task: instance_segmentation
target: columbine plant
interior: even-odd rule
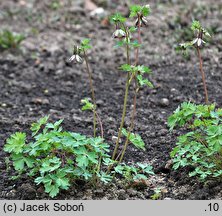
[[[190,42],[182,43],[181,42],[180,46],[182,50],[186,51],[188,47],[193,47],[196,49],[199,61],[199,65],[202,78],[203,85],[204,89],[205,99],[205,103],[207,104],[209,103],[208,96],[207,86],[206,83],[205,74],[203,70],[203,61],[202,59],[200,50],[203,45],[203,44],[207,43],[204,41],[204,37],[210,37],[210,35],[208,31],[201,26],[200,22],[195,20],[196,21],[193,21],[191,28],[192,30],[196,36],[197,37]]]
[[[184,103],[168,118],[168,124],[171,130],[177,127],[181,127],[186,130],[186,133],[178,137],[178,142],[177,140],[176,146],[171,153],[171,157],[173,158],[173,168],[176,169],[183,167],[189,166],[193,167],[193,171],[190,172],[190,176],[197,176],[203,180],[210,177],[222,177],[222,109],[216,109],[214,104],[210,105],[197,105],[190,103]]]
[[[23,174],[33,177],[36,184],[43,184],[45,188],[45,192],[50,194],[49,196],[54,197],[58,194],[60,190],[65,190],[69,189],[73,182],[79,179],[87,181],[95,186],[98,181],[106,183],[111,182],[115,174],[118,174],[128,181],[131,181],[139,179],[147,179],[147,175],[153,174],[152,167],[147,164],[143,164],[139,163],[135,166],[130,166],[123,164],[116,166],[112,173],[107,173],[106,170],[108,167],[116,165],[115,161],[111,160],[110,155],[108,154],[110,147],[101,137],[89,138],[81,134],[63,130],[61,125],[63,120],[60,120],[54,123],[48,123],[48,115],[37,122],[32,124],[31,129],[32,134],[29,142],[26,133],[22,132],[17,132],[13,134],[8,138],[4,147],[4,151],[10,153],[10,157],[6,159],[10,165],[12,160],[13,167],[17,172],[17,177]],[[93,105],[85,101],[84,110],[86,107]]]
[[[31,130],[32,134],[30,143],[26,137],[26,133],[22,133],[18,132],[12,135],[7,139],[4,150],[10,154],[10,159],[12,160],[14,169],[20,174],[25,173],[35,179],[35,183],[44,185],[46,191],[52,197],[56,196],[62,188],[67,190],[75,179],[83,179],[88,181],[95,185],[100,181],[106,183],[110,182],[115,176],[123,178],[127,180],[127,182],[147,179],[147,175],[154,174],[151,166],[147,164],[137,163],[132,166],[122,163],[123,158],[129,142],[133,143],[135,147],[145,150],[145,145],[142,139],[139,135],[132,133],[134,126],[134,121],[136,110],[136,105],[137,95],[141,87],[145,85],[152,87],[152,83],[144,76],[152,71],[144,65],[139,65],[139,49],[142,43],[141,36],[141,27],[147,25],[147,21],[146,17],[150,12],[149,6],[141,6],[135,5],[130,8],[130,17],[135,18],[135,26],[130,27],[126,25],[126,18],[119,14],[113,15],[112,20],[117,28],[113,34],[113,38],[118,39],[117,47],[123,46],[126,50],[126,63],[119,68],[127,73],[125,93],[122,117],[115,148],[112,157],[108,154],[110,146],[104,142],[103,135],[103,126],[96,109],[96,105],[94,89],[92,79],[92,73],[89,66],[87,51],[92,47],[89,45],[90,39],[83,39],[79,47],[74,45],[73,54],[68,61],[82,64],[85,60],[87,73],[88,73],[92,98],[92,103],[87,99],[81,100],[82,105],[82,110],[87,110],[92,112],[94,117],[94,138],[89,138],[81,134],[68,131],[63,131],[61,126],[62,120],[58,121],[53,124],[48,122],[48,117],[41,118],[38,122],[32,124]],[[132,83],[134,83],[134,91],[133,108],[130,126],[127,131],[124,127],[129,88]],[[119,141],[122,134],[127,138],[121,152],[116,156],[119,149]],[[97,121],[100,126],[101,136],[96,138],[96,127]],[[133,64],[129,53],[131,48],[135,49],[135,56]],[[137,40],[131,42],[133,34],[137,34]],[[11,164],[10,160],[7,161]]]
[[[132,133],[134,126],[134,121],[136,112],[137,96],[140,89],[143,85],[153,86],[151,82],[143,76],[147,73],[148,74],[152,71],[147,67],[142,65],[138,65],[139,59],[139,49],[142,45],[141,34],[141,28],[149,23],[146,18],[150,14],[150,9],[149,5],[143,6],[138,5],[134,5],[130,7],[130,18],[135,18],[135,25],[130,27],[126,25],[127,19],[118,13],[111,17],[111,21],[115,24],[116,29],[113,34],[113,38],[118,39],[117,47],[125,47],[126,53],[126,64],[122,65],[120,69],[127,72],[125,91],[122,116],[117,139],[113,154],[111,159],[119,159],[119,163],[122,161],[126,150],[130,140],[137,148],[145,149],[145,145],[140,136]],[[133,110],[131,116],[131,122],[128,131],[123,128],[125,120],[127,103],[130,85],[134,82],[134,89]],[[121,152],[120,152],[116,158],[117,151],[118,153],[120,139],[122,134],[126,136],[126,140],[123,148]],[[131,48],[135,49],[135,56],[133,64],[129,53]],[[132,34],[137,34],[137,38],[132,43]]]
[[[93,86],[92,73],[90,69],[89,64],[87,52],[91,47],[89,43],[90,43],[90,41],[89,39],[85,39],[81,41],[81,46],[79,47],[75,45],[74,46],[73,51],[73,55],[71,56],[69,60],[70,62],[81,63],[85,60],[87,73],[88,73],[89,82],[90,84],[91,94],[93,105],[93,129],[94,137],[96,137],[96,125],[97,121],[96,108],[96,103],[94,87]]]
[[[193,21],[191,28],[197,37],[190,42],[180,44],[181,48],[186,51],[188,47],[193,47],[197,50],[204,89],[205,95],[205,101],[206,105],[197,105],[189,102],[189,103],[183,102],[168,119],[168,125],[171,131],[172,130],[179,127],[183,129],[186,133],[179,136],[175,147],[170,154],[173,160],[173,168],[177,169],[188,166],[194,169],[189,173],[190,177],[197,176],[202,180],[214,177],[218,178],[222,176],[222,109],[216,109],[214,104],[208,104],[208,95],[200,50],[202,46],[206,43],[204,40],[204,36],[210,37],[210,35],[201,25],[199,21]]]

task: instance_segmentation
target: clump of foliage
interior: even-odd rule
[[[210,105],[196,105],[191,103],[187,103],[183,102],[177,109],[174,114],[170,116],[168,120],[168,124],[171,130],[177,127],[183,128],[186,132],[186,133],[178,137],[178,142],[177,140],[176,146],[171,153],[171,157],[173,158],[173,168],[177,169],[181,167],[190,166],[195,169],[188,175],[193,176],[197,176],[203,180],[210,177],[222,177],[222,109],[216,109],[214,104]]]
[[[209,102],[208,96],[208,92],[206,82],[205,74],[203,70],[203,62],[200,50],[203,45],[203,44],[207,43],[204,41],[204,37],[210,37],[210,35],[208,31],[204,28],[202,26],[199,21],[194,20],[192,23],[191,28],[196,37],[191,41],[183,43],[180,44],[180,49],[184,52],[182,53],[187,54],[187,50],[192,47],[193,47],[196,49],[199,62],[199,66],[202,78],[203,86],[204,87],[205,103],[208,104]]]
[[[79,179],[85,180],[95,185],[100,181],[106,183],[110,182],[116,173],[120,175],[128,181],[132,181],[136,179],[146,179],[148,174],[153,174],[151,165],[138,163],[136,166],[129,166],[125,164],[117,164],[116,161],[111,160],[109,153],[110,147],[101,137],[89,138],[81,134],[63,130],[61,126],[62,120],[57,121],[54,123],[48,123],[48,116],[47,116],[32,124],[31,128],[32,134],[30,141],[28,141],[26,133],[20,132],[13,134],[8,138],[4,147],[4,151],[10,153],[10,159],[7,164],[12,160],[14,169],[20,174],[25,174],[33,178],[36,184],[43,184],[45,188],[45,192],[54,197],[58,194],[61,189],[65,190],[69,189],[73,182]],[[112,165],[114,169],[111,173],[106,171]]]
[[[126,63],[120,66],[121,70],[127,73],[126,77],[125,92],[123,106],[122,116],[117,138],[112,158],[116,160],[122,161],[126,151],[129,142],[142,149],[144,149],[144,143],[139,135],[132,134],[134,127],[134,122],[136,113],[137,97],[138,93],[142,86],[154,87],[145,75],[152,73],[149,67],[143,65],[139,65],[139,50],[142,45],[141,32],[141,28],[147,26],[148,22],[146,17],[150,14],[150,9],[149,5],[142,6],[138,5],[132,5],[130,8],[130,13],[129,18],[135,19],[134,26],[127,26],[127,18],[118,13],[111,17],[111,22],[114,23],[116,29],[113,34],[113,38],[118,39],[117,43],[116,48],[124,47],[126,54]],[[124,129],[125,118],[126,116],[127,110],[126,110],[129,92],[130,85],[134,83],[134,89],[133,108],[131,116],[131,120],[130,125],[128,129]],[[120,139],[122,135],[126,135],[126,140],[122,150],[118,154]],[[135,50],[135,55],[133,60],[130,54],[131,49]],[[137,35],[135,39],[133,39],[133,35]]]
[[[18,48],[20,43],[25,39],[25,36],[21,34],[17,34],[8,30],[5,30],[0,33],[0,49],[8,49],[12,48],[14,49]]]
[[[130,7],[130,18],[135,18],[135,25],[130,27],[126,25],[127,19],[119,14],[115,14],[111,19],[114,23],[116,27],[113,37],[118,39],[117,47],[125,47],[126,53],[126,63],[120,66],[120,70],[124,71],[127,75],[125,93],[122,117],[115,148],[112,157],[109,155],[110,147],[103,139],[104,135],[102,121],[98,114],[97,109],[92,74],[89,64],[88,55],[88,50],[91,49],[90,39],[84,39],[80,42],[80,46],[74,45],[73,54],[68,61],[82,64],[85,61],[86,69],[88,75],[91,93],[91,100],[86,98],[81,101],[83,111],[91,111],[93,114],[93,138],[89,138],[81,134],[68,131],[63,131],[61,126],[62,120],[57,121],[53,124],[48,122],[48,117],[41,118],[37,123],[32,124],[31,130],[32,132],[31,140],[28,142],[26,133],[18,132],[12,135],[7,139],[4,150],[10,154],[10,158],[13,162],[14,169],[20,174],[25,173],[34,178],[37,184],[43,184],[47,193],[52,197],[56,196],[61,189],[67,189],[71,186],[72,182],[78,179],[84,179],[95,185],[100,181],[106,183],[110,182],[115,177],[119,177],[124,178],[127,182],[137,180],[143,180],[147,179],[147,175],[154,174],[150,165],[140,163],[130,166],[122,162],[127,147],[130,141],[137,148],[145,150],[145,144],[139,135],[133,133],[134,125],[134,120],[136,112],[137,95],[140,89],[144,86],[154,87],[145,75],[152,73],[150,68],[139,64],[139,49],[142,45],[141,34],[141,28],[149,23],[146,18],[151,10],[148,5],[144,6],[134,5]],[[124,127],[129,89],[132,83],[134,83],[134,89],[133,108],[130,126],[126,130]],[[119,142],[122,135],[126,137],[125,143],[121,151],[118,152],[119,148]],[[134,63],[133,63],[129,53],[132,48],[135,52]],[[100,136],[97,136],[97,122],[100,128]],[[132,35],[137,34],[137,40],[132,41]]]

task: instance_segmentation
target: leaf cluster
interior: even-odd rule
[[[144,74],[149,74],[151,73],[151,69],[149,67],[142,65],[135,66],[133,65],[132,65],[125,64],[121,65],[120,69],[124,71],[132,73],[131,74],[133,78],[135,75],[140,86],[144,86],[145,85],[149,87],[153,88],[153,84],[146,78],[144,78]]]
[[[201,24],[198,20],[195,20],[192,22],[191,29],[194,33],[197,32],[202,32],[205,36],[210,37],[211,37],[210,33],[204,28],[203,28]]]
[[[86,38],[82,40],[80,44],[81,44],[80,49],[82,51],[86,51],[92,48],[92,46],[90,44],[90,39]]]
[[[126,19],[126,18],[121,15],[122,14],[117,13],[115,14],[110,17],[110,21],[115,23],[116,24],[121,23],[125,23]]]
[[[93,111],[95,110],[95,106],[90,102],[88,98],[84,98],[86,99],[82,99],[81,102],[83,106],[82,107],[83,112],[84,111],[88,110]]]
[[[142,6],[140,5],[133,5],[131,6],[130,7],[130,17],[137,17],[139,15],[145,16],[145,17],[149,15],[150,13],[150,9],[149,5]]]
[[[210,33],[204,28],[202,26],[200,22],[196,20],[195,20],[192,22],[191,29],[195,35],[195,39],[193,39],[193,40],[182,43],[181,42],[177,48],[176,46],[176,50],[178,51],[182,51],[182,53],[186,56],[188,56],[188,49],[196,46],[196,41],[198,38],[200,33],[201,35],[202,33],[202,37],[198,39],[200,39],[202,42],[206,43],[202,40],[203,38],[203,36],[210,37],[211,37]],[[188,35],[188,30],[187,33]]]
[[[132,133],[129,133],[129,140],[136,148],[141,149],[145,151],[145,144],[140,135]],[[122,130],[122,134],[126,137],[128,136],[128,132],[124,127]]]
[[[120,163],[122,164],[118,164],[114,169],[113,173],[121,174],[125,179],[129,181],[134,180],[142,179],[143,180],[147,180],[147,176],[145,175],[152,175],[154,174],[153,169],[153,167],[148,164],[137,163],[136,166],[131,166],[124,164],[126,163]]]
[[[48,123],[48,117],[44,117],[32,125],[31,129],[32,133],[32,138],[30,142],[27,141],[25,133],[18,132],[12,135],[8,138],[4,147],[4,151],[8,152],[13,163],[14,168],[20,173],[26,173],[30,176],[36,176],[35,180],[36,184],[43,183],[46,191],[52,198],[58,193],[60,189],[68,189],[69,186],[72,179],[77,179],[81,178],[87,180],[99,175],[100,169],[97,169],[98,165],[100,162],[101,158],[109,158],[108,151],[109,153],[109,145],[105,143],[100,137],[92,138],[88,138],[80,134],[66,131],[63,131],[61,126],[62,120],[52,123]]]
[[[32,135],[30,141],[27,138],[26,133],[20,132],[13,134],[6,140],[6,144],[4,146],[4,151],[10,154],[9,161],[11,161],[15,170],[20,174],[26,174],[31,177],[33,177],[36,184],[43,184],[46,192],[52,197],[55,197],[60,191],[69,189],[73,181],[80,179],[92,182],[98,179],[102,182],[106,183],[110,182],[113,178],[112,174],[104,171],[105,168],[112,166],[116,166],[117,162],[112,160],[109,155],[110,147],[109,145],[105,143],[101,137],[89,138],[81,134],[63,130],[61,125],[63,120],[56,121],[55,123],[48,123],[48,116],[47,116],[40,119],[36,122],[32,124],[31,129]],[[141,164],[140,167],[143,168],[145,174],[152,174],[152,169],[149,167]],[[124,173],[123,177],[127,176]],[[88,103],[87,99],[85,102]]]
[[[214,104],[208,105],[198,105],[191,103],[182,103],[180,107],[177,108],[173,115],[170,116],[168,120],[168,124],[171,130],[177,127],[181,127],[187,132],[179,137],[175,148],[172,150],[171,155],[174,164],[172,168],[177,169],[180,167],[190,166],[194,168],[194,171],[190,172],[190,176],[198,176],[202,179],[206,179],[208,177],[217,177],[222,176],[222,115],[222,109],[216,109]]]

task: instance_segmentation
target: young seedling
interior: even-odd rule
[[[133,135],[131,133],[134,127],[134,120],[136,112],[137,95],[141,86],[145,84],[152,87],[151,82],[143,77],[143,73],[150,73],[150,69],[142,65],[138,65],[139,59],[139,49],[142,43],[141,36],[141,27],[147,25],[147,21],[146,16],[148,16],[150,12],[150,9],[148,5],[144,6],[136,5],[130,6],[130,18],[136,18],[135,22],[135,26],[130,27],[126,25],[126,18],[119,14],[115,14],[115,15],[111,17],[111,21],[114,22],[116,29],[114,33],[113,32],[113,37],[119,40],[116,47],[125,46],[126,50],[126,64],[122,65],[120,69],[127,72],[127,75],[123,108],[122,116],[117,139],[112,158],[117,160],[120,156],[119,162],[123,161],[122,160],[129,142],[135,139],[130,139]],[[133,105],[133,109],[131,117],[131,121],[129,130],[126,136],[126,141],[123,148],[121,153],[116,157],[117,152],[119,147],[119,142],[124,129],[123,127],[125,121],[127,101],[128,99],[129,88],[133,81],[135,82]],[[131,64],[130,53],[130,49],[131,47],[135,49],[135,60],[134,64]],[[131,43],[131,34],[137,32],[137,40]],[[139,143],[142,145],[145,143]]]
[[[93,86],[92,73],[90,69],[89,64],[87,52],[91,47],[89,43],[90,43],[90,39],[83,39],[81,42],[80,48],[79,46],[74,45],[73,51],[73,55],[70,57],[69,61],[72,62],[72,61],[76,63],[83,63],[84,59],[85,60],[87,73],[88,73],[88,77],[90,85],[92,101],[93,103],[93,133],[95,138],[96,136],[96,124],[97,120],[96,111],[96,103],[94,87]]]
[[[203,70],[203,62],[200,50],[203,45],[203,44],[207,43],[203,40],[204,38],[204,36],[209,37],[210,37],[210,35],[208,31],[202,27],[202,26],[199,21],[194,20],[191,27],[192,30],[196,36],[197,37],[190,42],[182,43],[181,42],[180,46],[183,51],[186,51],[188,47],[193,47],[196,49],[198,58],[199,60],[199,66],[202,78],[203,86],[204,87],[205,103],[207,104],[209,103],[207,87],[206,83],[205,74]]]
[[[25,36],[20,34],[17,34],[8,30],[5,30],[0,33],[0,48],[3,49],[8,49],[12,48],[14,49],[18,48],[20,43],[25,39]]]

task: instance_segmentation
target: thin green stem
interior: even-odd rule
[[[100,125],[101,137],[102,138],[104,138],[104,134],[103,125],[100,117],[96,111],[95,109],[94,111],[96,116],[99,124]]]
[[[118,135],[114,151],[112,157],[113,161],[115,158],[115,156],[117,152],[119,146],[119,142],[120,140],[123,127],[125,119],[126,113],[126,108],[128,96],[129,88],[130,85],[129,78],[127,78],[126,86],[125,91],[124,102],[122,115],[120,127],[118,133]]]
[[[102,158],[102,155],[100,155],[98,164],[97,169],[98,174],[100,171]]]
[[[118,133],[118,135],[116,143],[112,157],[113,161],[115,158],[116,154],[119,147],[119,142],[121,137],[123,126],[125,121],[126,111],[128,95],[129,91],[130,81],[130,72],[128,72],[127,77],[126,85],[125,90],[124,101],[122,115],[121,121]],[[130,64],[130,54],[129,52],[130,50],[128,42],[129,42],[129,33],[125,25],[123,25],[124,29],[126,33],[126,42],[127,40],[126,48],[126,52],[127,64],[131,65]]]
[[[131,132],[133,131],[135,118],[136,112],[137,96],[137,95],[139,91],[139,87],[136,79],[137,75],[137,71],[134,76],[135,82],[134,98],[133,101],[133,109],[132,113],[130,126],[125,143],[123,149],[119,162],[120,164],[122,161],[124,156],[129,143],[129,140]],[[138,14],[138,21],[139,19],[138,26],[138,41],[141,45],[142,42],[141,37],[141,27],[140,18]],[[138,65],[139,59],[139,46],[136,50],[135,65],[135,66]]]
[[[209,103],[208,96],[207,86],[206,83],[205,74],[203,70],[203,63],[200,51],[200,48],[199,47],[195,48],[197,49],[197,52],[199,60],[199,65],[202,78],[203,85],[204,87],[205,99],[205,103],[207,104]]]
[[[92,96],[92,97],[93,104],[95,108],[96,110],[96,106],[95,95],[93,86],[92,75],[91,71],[89,67],[89,63],[87,55],[85,51],[84,52],[84,58],[86,63],[86,67],[89,79],[91,92]],[[97,113],[93,112],[93,125],[94,137],[96,137],[96,124],[97,120],[96,118],[96,114]]]
[[[130,135],[134,127],[134,121],[136,112],[136,108],[137,94],[138,91],[135,91],[133,105],[133,110],[131,119],[131,123],[130,128],[128,132],[126,141],[124,145],[124,147],[120,158],[119,163],[121,163],[125,154],[127,147],[128,147]]]

